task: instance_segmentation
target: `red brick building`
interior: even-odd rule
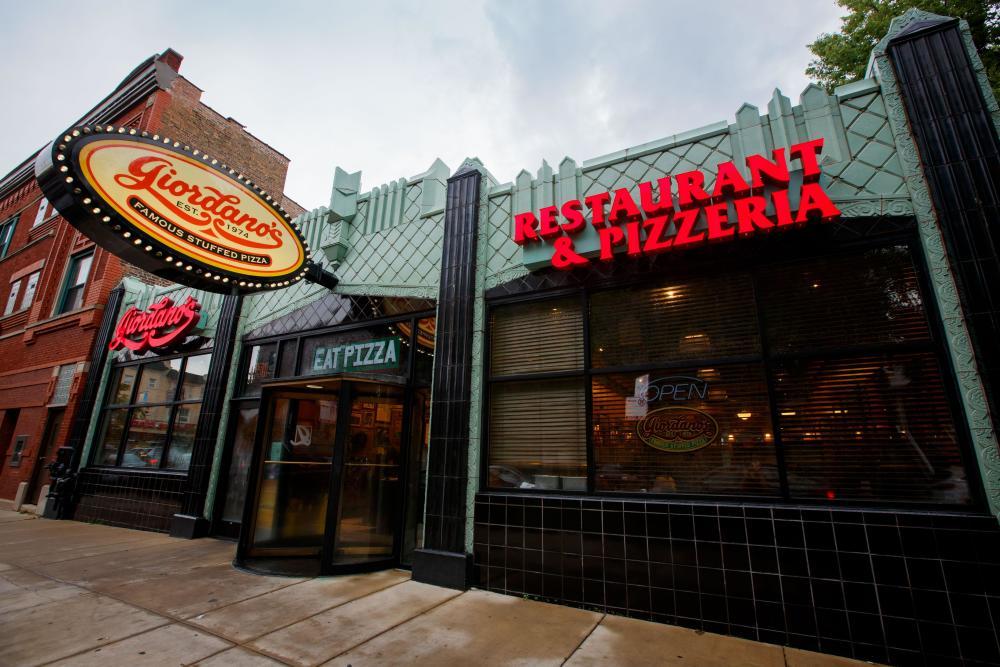
[[[145,280],[160,281],[99,248],[59,217],[43,196],[34,179],[34,153],[0,180],[0,498],[13,499],[21,482],[29,483],[24,502],[33,503],[48,477],[44,467],[70,430],[77,396],[83,386],[94,335],[100,323],[109,291],[126,275],[139,275]],[[110,123],[177,138],[240,168],[268,192],[283,192],[289,159],[251,134],[233,118],[223,116],[200,101],[202,91],[178,73],[183,56],[169,49],[142,62],[105,98],[72,125]],[[282,205],[294,216],[304,211],[296,203],[283,197]]]

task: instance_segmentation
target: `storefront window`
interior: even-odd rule
[[[760,343],[754,310],[753,283],[746,274],[731,274],[674,283],[659,287],[614,289],[593,293],[590,302],[592,366],[596,368],[623,366],[759,354]]]
[[[597,490],[610,491],[728,495],[778,495],[780,491],[773,434],[763,369],[760,363],[679,368],[638,373],[595,375],[592,380],[592,432]]]
[[[491,309],[487,485],[491,487],[635,493],[967,504],[972,501],[939,349],[932,336],[910,247],[895,245],[679,280],[660,284],[598,290],[581,295],[498,306]],[[589,338],[589,365],[584,364],[582,341]],[[579,314],[584,298],[589,305],[586,319]]]
[[[586,428],[586,394],[582,377],[537,379],[524,379],[525,375],[540,375],[581,371],[583,367],[583,330],[580,298],[568,298],[495,308],[491,317],[491,374],[496,381],[490,389],[490,439],[489,484],[496,487],[558,489],[569,491],[587,491]]]
[[[235,419],[235,428],[228,474],[225,499],[221,517],[223,521],[241,523],[246,494],[249,469],[252,458],[254,441],[257,425],[259,408],[257,402],[244,402],[234,405]]]
[[[99,448],[95,456],[95,464],[137,468],[185,470],[189,467],[195,432],[198,424],[204,387],[211,355],[202,354],[165,360],[156,359],[116,368],[112,376],[110,398],[112,402],[104,411]],[[139,377],[132,390],[133,379]]]
[[[259,395],[262,382],[274,377],[277,361],[277,346],[274,342],[266,345],[258,345],[251,347],[247,359],[246,373],[242,395]]]

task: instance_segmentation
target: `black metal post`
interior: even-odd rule
[[[892,39],[886,51],[895,69],[909,122],[919,153],[958,288],[961,303],[992,416],[1000,415],[1000,286],[1000,236],[997,232],[997,218],[1000,213],[1000,140],[961,35],[958,19],[926,21],[914,24]]]
[[[242,297],[235,291],[224,298],[218,320],[202,405],[193,445],[190,465],[182,501],[181,512],[173,516],[170,535],[190,539],[204,536],[208,533],[210,522],[202,516],[204,508],[215,446],[220,427],[229,370],[235,346],[242,303]]]
[[[475,298],[475,264],[481,173],[472,166],[460,170],[448,180],[444,227],[443,251],[436,326],[437,330],[432,391],[432,411],[425,518],[425,545],[413,554],[413,580],[460,589],[468,588],[471,578],[471,560],[465,551],[468,473],[468,462],[473,326]]]

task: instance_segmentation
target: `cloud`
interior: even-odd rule
[[[534,171],[545,158],[554,166],[567,154],[579,161],[731,117],[744,100],[764,108],[776,85],[794,99],[807,82],[803,72],[810,55],[804,45],[823,32],[837,29],[837,5],[794,1],[690,3],[654,1],[448,1],[427,3],[349,2],[198,2],[180,0],[170,3],[106,2],[98,12],[82,11],[75,2],[41,2],[10,4],[0,31],[0,72],[8,94],[0,114],[5,140],[0,146],[0,172],[7,172],[102,98],[141,60],[170,46],[186,56],[181,72],[205,91],[204,101],[292,158],[285,192],[308,208],[328,203],[334,166],[363,171],[363,189],[422,172],[439,156],[454,170],[466,156],[478,156],[500,181],[510,181],[522,167]]]

